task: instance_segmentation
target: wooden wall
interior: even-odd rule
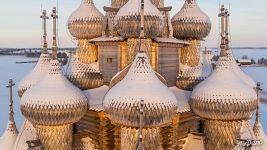
[[[174,46],[168,46],[164,44],[159,44],[158,51],[158,73],[159,73],[164,77],[167,82],[168,86],[175,86],[178,74],[179,64],[179,48]]]
[[[115,74],[120,71],[120,61],[119,48],[119,44],[116,45],[114,44],[111,45],[99,45],[98,50],[99,48],[99,59],[100,71],[102,72],[104,80],[104,84],[109,85],[109,83]]]

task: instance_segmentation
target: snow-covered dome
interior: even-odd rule
[[[49,54],[45,53],[42,53],[34,69],[26,76],[21,80],[18,86],[18,94],[20,98],[24,93],[27,90],[33,86],[43,78],[46,73],[48,69],[50,58],[49,59]]]
[[[197,3],[197,0],[185,0],[185,2],[181,10],[173,17],[171,21],[173,26],[174,37],[178,38],[179,39],[198,39],[200,40],[207,36],[210,32],[211,28],[211,22],[209,18],[199,7]]]
[[[246,139],[252,140],[256,140],[253,130],[251,125],[250,120],[244,120],[246,121],[242,121],[242,125],[240,130],[239,137],[240,140],[237,142],[242,142],[242,140],[248,140]],[[243,145],[241,144],[237,144],[233,150],[239,150],[243,149]],[[249,150],[259,150],[258,147],[259,146],[254,146]]]
[[[144,127],[148,127],[161,125],[167,123],[171,120],[177,109],[177,103],[175,95],[169,90],[167,86],[162,83],[158,78],[151,67],[147,55],[144,53],[138,53],[135,58],[126,76],[118,83],[109,90],[105,97],[104,102],[104,108],[112,122],[116,124],[134,127],[139,127],[139,109],[140,101],[143,100],[144,102]]]
[[[14,122],[8,121],[8,124],[6,129],[4,133],[0,138],[0,150],[13,150],[13,147],[15,143],[17,136],[17,130],[15,126]]]
[[[259,110],[259,106],[258,106],[256,114],[256,118],[255,123],[253,127],[253,131],[255,135],[256,140],[259,140],[260,142],[260,146],[259,144],[260,150],[262,150],[267,147],[267,137],[263,129],[261,122],[260,114]]]
[[[120,8],[120,9],[115,17],[115,26],[118,32],[121,36],[129,38],[134,37],[139,37],[140,33],[141,23],[141,17],[140,13],[141,7],[140,9],[141,0],[129,0],[124,6]],[[158,36],[161,32],[161,30],[163,27],[163,16],[161,12],[152,4],[150,0],[144,0],[144,27],[145,37],[154,37]]]
[[[95,88],[99,87],[103,85],[103,78],[102,74],[99,69],[98,64],[98,62],[93,63],[89,64],[85,64],[80,62],[77,58],[76,53],[75,55],[71,54],[69,58],[70,59],[68,65],[65,76],[75,85],[81,89],[83,90]]]
[[[104,20],[104,16],[94,5],[93,0],[82,0],[81,4],[78,9],[73,12],[69,18],[68,23],[68,28],[71,35],[79,39],[90,39],[98,37],[102,35],[103,24]]]
[[[267,138],[265,134],[261,123],[259,122],[261,121],[256,121],[253,127],[253,131],[255,135],[256,139],[261,140],[261,142],[265,142],[265,145],[267,145],[266,141],[267,143]]]
[[[38,140],[38,139],[37,135],[36,130],[31,123],[27,120],[25,120],[24,123],[23,123],[18,135],[16,139],[16,142],[14,144],[13,150],[27,150],[28,148],[28,144],[25,142],[29,141],[33,141]]]
[[[191,97],[192,101],[191,106],[194,112],[201,117],[209,119],[230,120],[244,119],[245,120],[250,118],[253,113],[256,109],[257,105],[257,96],[255,90],[244,82],[239,77],[235,72],[235,68],[233,67],[232,63],[228,58],[226,54],[226,50],[222,49],[221,55],[219,59],[216,67],[212,74],[205,80],[196,86],[196,88],[194,89]]]
[[[205,53],[202,53],[200,57],[200,60],[198,66],[194,67],[192,67],[185,65],[182,67],[181,68],[181,72],[178,76],[176,85],[180,88],[186,90],[193,90],[193,86],[194,87],[199,83],[207,78],[211,73],[213,69],[212,66],[212,64],[208,61]]]
[[[26,76],[21,80],[18,86],[18,93],[19,97],[23,97],[22,96],[26,90],[27,90],[33,86],[43,78],[43,77],[46,73],[48,69],[50,58],[48,52],[47,45],[47,41],[46,36],[47,38],[46,27],[46,20],[48,19],[47,15],[46,10],[43,10],[41,18],[42,18],[43,24],[43,47],[42,52],[38,61],[36,65],[32,71]]]
[[[47,73],[41,81],[29,90],[25,92],[21,99],[21,109],[22,113],[28,120],[34,124],[41,125],[55,125],[70,124],[76,122],[86,113],[87,107],[87,100],[80,89],[79,89],[66,79],[62,72],[59,61],[55,59],[50,61],[49,69]]]
[[[118,83],[126,76],[129,71],[130,67],[131,69],[131,64],[130,64],[116,74],[114,75],[110,82],[109,87],[110,88],[111,88]],[[159,80],[164,84],[167,85],[167,82],[163,76],[158,73],[159,72],[154,71],[154,72]]]
[[[232,51],[230,50],[226,52],[227,54],[228,59],[231,61],[232,61],[232,66],[233,64],[234,71],[241,79],[242,80],[250,86],[254,88],[255,86],[256,88],[256,83],[252,78],[245,74],[237,64],[234,57],[233,56]]]
[[[0,150],[13,150],[13,147],[15,143],[17,136],[17,130],[16,125],[14,119],[13,103],[13,99],[11,98],[10,97],[9,110],[9,118],[6,129],[4,132],[4,133],[0,138]],[[10,80],[9,85],[8,87],[11,88],[11,90],[10,94],[12,94],[12,88],[13,84],[12,80]]]

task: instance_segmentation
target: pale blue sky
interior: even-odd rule
[[[56,0],[0,0],[1,3],[0,8],[0,47],[40,47],[41,21],[39,17],[40,15],[41,6],[51,12],[51,8],[56,5]],[[254,46],[258,47],[263,46],[267,46],[267,0],[221,0],[227,7],[231,3],[231,24],[230,28],[231,30],[232,44],[234,47],[243,46]],[[60,47],[73,47],[75,45],[68,34],[66,24],[68,17],[79,5],[81,0],[59,0],[59,29]],[[198,0],[200,7],[210,16],[212,23],[212,30],[210,35],[204,45],[205,46],[217,46],[219,33],[218,32],[218,16],[217,18],[219,4],[219,0]],[[173,15],[181,8],[184,1],[182,0],[165,0],[165,5],[174,7],[170,14]],[[95,0],[96,5],[101,11],[104,5],[108,6],[111,0]],[[51,43],[51,32],[48,33],[49,39],[49,43]],[[51,30],[51,21],[49,21],[48,30]]]

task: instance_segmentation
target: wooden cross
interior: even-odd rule
[[[10,121],[14,121],[14,117],[13,104],[13,86],[15,86],[15,84],[14,84],[12,79],[9,80],[9,85],[5,87],[9,88],[10,101],[9,108],[10,109],[9,113],[9,117]]]
[[[47,38],[46,25],[46,20],[50,18],[47,16],[46,10],[43,10],[42,15],[39,17],[42,18],[43,22],[43,53],[47,54],[48,53],[47,48],[47,41],[46,36]]]

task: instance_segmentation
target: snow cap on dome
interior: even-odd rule
[[[229,47],[227,41],[223,36],[221,46],[221,53],[215,69],[209,77],[194,88],[191,98],[193,103],[191,105],[195,113],[204,118],[212,119],[227,120],[236,120],[249,119],[255,110],[257,106],[257,96],[255,90],[242,80],[236,73],[236,67],[234,67],[233,62],[228,56],[227,53],[229,51]]]
[[[37,83],[43,78],[46,73],[48,69],[50,58],[49,59],[49,54],[44,54],[42,53],[36,65],[32,71],[22,79],[18,85],[18,95],[21,97],[24,93],[27,90],[33,86]]]
[[[185,90],[193,90],[193,86],[194,87],[199,83],[205,79],[211,74],[213,70],[212,65],[207,59],[206,54],[202,52],[201,57],[200,55],[200,60],[198,65],[194,67],[192,67],[185,65],[181,67],[181,71],[182,71],[179,75],[177,79],[177,86]]]
[[[212,70],[212,66],[211,64],[207,59],[207,58],[203,52],[202,53],[200,57],[200,60],[198,66],[195,67],[185,68],[184,73],[184,75],[193,77],[194,78],[199,78],[203,80],[208,77],[211,73],[213,69]]]
[[[10,89],[10,95],[9,112],[9,119],[8,121],[6,130],[5,130],[3,135],[0,138],[0,150],[12,150],[17,137],[17,130],[16,125],[14,119],[13,103],[13,99],[11,93],[12,95],[12,87],[15,85],[12,80],[9,81],[9,85],[6,87]]]
[[[243,72],[237,64],[232,52],[232,51],[229,45],[229,24],[228,26],[229,18],[230,14],[229,14],[227,9],[224,8],[224,5],[221,9],[222,12],[223,13],[219,14],[219,16],[224,14],[221,14],[224,13],[225,13],[225,18],[223,22],[221,22],[225,24],[224,27],[223,31],[224,31],[223,37],[222,39],[225,44],[223,45],[226,50],[224,51],[223,52],[225,56],[230,60],[227,61],[230,61],[233,68],[234,68],[234,72],[239,76],[239,78],[251,87],[254,88],[256,87],[256,82],[250,77]]]
[[[87,99],[83,94],[81,90],[76,87],[66,79],[61,70],[60,63],[56,60],[51,60],[51,64],[48,72],[45,76],[40,82],[30,89],[22,96],[21,101],[21,110],[23,114],[28,120],[34,124],[45,125],[53,125],[73,123],[79,120],[85,113],[87,109]]]
[[[257,141],[258,139],[261,143],[260,148],[262,149],[267,147],[267,137],[264,131],[261,123],[260,110],[260,91],[262,90],[260,86],[260,83],[258,83],[256,88],[258,96],[258,106],[256,112],[256,118],[255,123],[253,127],[253,131],[255,135]]]
[[[46,14],[46,10],[43,10],[42,16],[41,17],[43,21],[43,47],[42,52],[38,61],[36,65],[32,71],[21,80],[18,86],[18,93],[19,97],[21,97],[25,91],[32,87],[33,86],[43,78],[43,77],[46,73],[48,69],[50,59],[47,50],[47,42],[46,35],[47,37],[46,28],[46,21],[48,18]]]
[[[175,37],[179,39],[198,39],[200,40],[204,38],[210,33],[211,27],[211,23],[209,18],[199,7],[197,3],[197,0],[185,0],[185,2],[181,10],[173,17],[171,22],[173,26],[174,36]]]
[[[222,13],[218,16],[222,17],[222,21],[221,48],[221,54],[215,69],[211,75],[205,80],[195,87],[191,96],[192,101],[191,106],[194,112],[198,115],[203,118],[219,120],[246,120],[250,118],[257,107],[257,95],[254,89],[242,80],[235,72],[236,68],[234,67],[232,62],[227,55],[227,51],[229,51],[229,43],[227,27],[227,23],[226,19],[229,15],[227,11],[222,11]]]
[[[14,122],[8,121],[7,127],[5,131],[4,130],[4,134],[0,137],[0,150],[12,150],[16,140],[17,136],[17,130],[15,126]]]
[[[81,4],[78,9],[77,9],[73,12],[69,18],[68,23],[68,28],[71,35],[79,39],[90,39],[98,37],[102,35],[102,31],[104,19],[104,15],[96,8],[93,2],[93,0],[82,0]]]
[[[141,25],[140,24],[141,20],[140,7],[141,0],[130,0],[122,7],[121,7],[115,17],[115,26],[119,34],[123,37],[128,37],[126,38],[135,37],[139,37]],[[144,27],[145,37],[155,37],[159,35],[163,26],[163,16],[161,12],[152,4],[150,0],[144,0]]]
[[[254,88],[256,87],[256,82],[250,77],[246,74],[244,72],[237,64],[234,57],[232,53],[232,51],[230,48],[226,53],[226,54],[228,58],[231,62],[232,63],[231,66],[232,64],[234,69],[235,67],[234,71],[240,78],[243,81],[251,87]]]
[[[259,147],[262,148],[261,150],[263,150],[263,148],[266,148],[267,146],[267,137],[265,133],[261,123],[259,122],[261,121],[256,121],[256,122],[253,127],[253,131],[255,135],[256,140],[259,140],[260,142],[260,143]]]
[[[192,100],[192,106],[195,113],[204,118],[215,119],[228,120],[243,119],[249,119],[256,108],[257,104],[257,97],[255,92],[253,89],[240,79],[234,71],[234,69],[229,61],[226,57],[221,56],[215,69],[211,75],[205,80],[198,85],[196,87],[193,91],[191,98]]]
[[[127,126],[138,127],[139,125],[139,109],[140,101],[143,100],[144,102],[144,127],[146,127],[162,125],[169,122],[175,113],[177,109],[177,104],[175,95],[169,90],[167,86],[162,83],[157,77],[150,65],[147,55],[144,53],[138,53],[135,58],[126,76],[118,83],[109,90],[105,97],[104,102],[104,108],[113,123]]]
[[[14,144],[13,150],[27,150],[28,148],[28,144],[25,142],[30,141],[38,140],[38,139],[37,135],[36,130],[31,123],[27,120],[25,120],[21,127],[19,131],[19,133],[16,139],[16,142]]]
[[[57,58],[57,53],[58,49],[57,44],[57,35],[56,30],[57,24],[57,11],[55,7],[51,16],[53,17],[53,34],[52,55],[52,59],[50,62],[48,71],[42,79],[34,86],[25,92],[21,99],[21,103],[20,104],[22,113],[29,121],[35,125],[52,126],[71,124],[80,120],[87,111],[87,99],[83,94],[81,90],[76,87],[70,82],[67,79],[62,72],[61,66]]]
[[[257,119],[253,127],[253,131],[255,135],[256,139],[261,140],[265,140],[265,144],[267,145],[267,139],[266,141],[267,138],[264,132],[261,122],[258,120]]]
[[[69,61],[65,76],[75,85],[81,89],[84,90],[95,88],[99,87],[103,85],[103,78],[102,74],[99,69],[98,64],[100,63],[96,62],[89,64],[85,64],[80,62],[77,57],[76,54],[70,54]]]

